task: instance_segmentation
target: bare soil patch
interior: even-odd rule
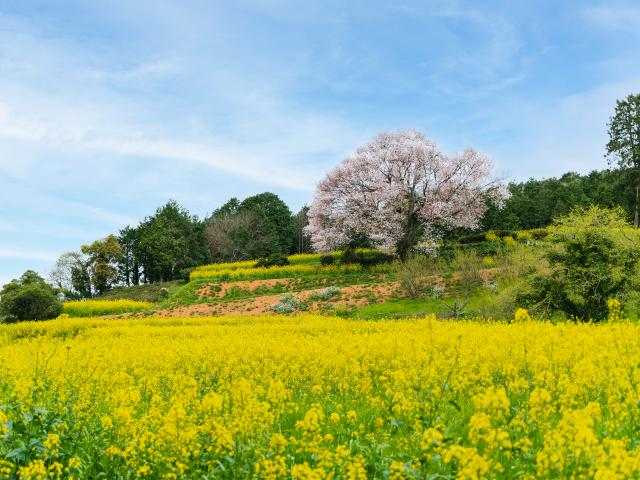
[[[271,313],[271,307],[280,301],[283,294],[274,294],[211,304],[199,304],[178,307],[171,309],[164,309],[157,312],[158,316],[172,317],[215,316],[259,315]],[[362,306],[372,303],[380,303],[393,298],[397,291],[397,282],[371,285],[357,285],[342,287],[340,295],[328,300],[308,301],[315,294],[320,294],[325,287],[297,292],[296,296],[301,300],[307,302],[310,311],[319,311],[330,306],[335,307],[350,308]],[[288,285],[286,281],[280,280],[260,280],[236,282],[229,282],[225,284],[226,290],[219,291],[217,296],[222,297],[222,293],[235,286],[252,291],[261,286],[275,287],[277,283]]]

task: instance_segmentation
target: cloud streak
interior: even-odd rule
[[[38,251],[27,250],[0,246],[0,258],[43,261],[53,262],[58,258],[58,254],[54,252]]]

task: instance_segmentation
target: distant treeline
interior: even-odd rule
[[[55,285],[72,296],[85,297],[103,293],[116,285],[133,285],[186,278],[193,268],[203,264],[244,260],[312,251],[309,237],[303,232],[307,222],[307,206],[294,214],[276,194],[266,192],[241,200],[233,198],[205,218],[200,219],[172,200],[135,226],[128,226],[117,233],[82,247],[79,252],[68,252],[61,257],[50,277]],[[512,195],[501,208],[491,204],[481,224],[482,230],[507,231],[545,227],[555,218],[569,213],[574,207],[594,204],[605,207],[621,206],[631,221],[635,199],[631,171],[623,169],[595,171],[585,175],[570,172],[558,178],[509,183],[508,188]],[[466,231],[455,231],[447,235],[449,240],[476,238],[477,234]],[[353,246],[369,246],[366,239],[354,237]]]
[[[133,285],[186,278],[194,267],[209,263],[245,260],[270,256],[310,252],[310,241],[303,230],[307,222],[307,206],[294,215],[277,195],[267,192],[240,200],[233,198],[208,216],[201,219],[191,214],[174,200],[169,201],[136,226],[127,226],[118,232],[81,247],[80,251],[65,253],[60,257],[51,273],[51,279],[54,285],[70,297],[86,297],[103,294],[116,285]]]
[[[549,225],[554,218],[568,214],[574,207],[596,205],[609,208],[620,205],[625,211],[629,220],[633,220],[635,194],[632,171],[627,169],[593,171],[585,176],[572,172],[565,174],[558,178],[551,178],[539,180],[531,179],[524,182],[512,182],[508,186],[511,195],[502,208],[491,205],[482,222],[482,230],[506,230],[539,228]]]
[[[264,257],[276,254],[304,253],[310,251],[309,241],[302,231],[306,221],[306,207],[294,215],[283,201],[273,193],[265,192],[240,201],[234,197],[203,220],[190,215],[188,211],[174,201],[170,201],[135,227],[127,227],[119,232],[118,238],[123,254],[119,267],[121,281],[127,285],[136,285],[142,282],[165,281],[187,277],[190,270],[199,265],[216,262],[238,261]]]

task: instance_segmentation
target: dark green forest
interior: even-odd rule
[[[583,175],[573,172],[567,173],[558,178],[532,179],[522,182],[513,182],[508,185],[510,197],[502,208],[492,204],[483,218],[482,230],[504,230],[541,228],[550,224],[553,218],[568,214],[573,208],[594,205],[608,208],[616,206],[622,207],[632,222],[635,198],[634,177],[631,169],[613,169],[609,170],[599,170]]]

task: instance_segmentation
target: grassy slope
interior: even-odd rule
[[[276,275],[277,283],[270,285],[263,285],[257,288],[248,286],[244,279],[196,278],[188,283],[177,281],[131,287],[119,287],[100,298],[107,300],[126,299],[155,302],[159,307],[170,309],[195,305],[213,306],[211,314],[225,313],[226,303],[244,300],[250,302],[264,296],[276,296],[290,293],[297,296],[306,291],[319,289],[329,286],[343,288],[357,285],[364,291],[369,300],[367,305],[347,306],[337,301],[346,299],[344,294],[322,304],[315,303],[311,308],[327,313],[335,313],[349,318],[370,319],[419,317],[433,312],[441,317],[455,317],[458,313],[454,306],[462,304],[455,286],[451,285],[451,271],[441,272],[447,285],[447,299],[422,298],[414,300],[402,298],[402,294],[396,293],[381,300],[365,290],[393,280],[393,274],[379,271],[349,272],[328,271],[316,272],[292,273],[287,276]],[[320,255],[304,255],[290,258],[291,264],[313,267],[320,267]],[[463,311],[468,315],[476,315],[482,305],[482,292],[468,300]],[[268,270],[260,271],[257,279],[269,278]],[[169,290],[169,298],[163,298],[162,288]],[[230,287],[231,282],[238,282],[243,285]],[[301,309],[308,309],[308,301]],[[219,293],[221,289],[225,291],[224,295]],[[246,280],[251,280],[253,274]],[[208,290],[203,295],[203,289]],[[359,290],[361,298],[363,293]]]
[[[126,299],[130,300],[151,302],[155,303],[161,301],[163,297],[162,289],[166,289],[171,296],[184,285],[184,281],[176,280],[177,281],[163,282],[127,287],[118,287],[95,299],[101,300],[117,300]]]

